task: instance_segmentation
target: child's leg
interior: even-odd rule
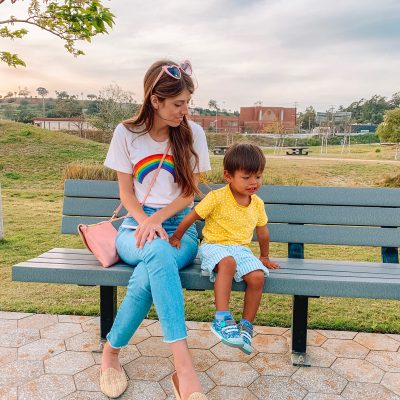
[[[236,271],[236,263],[233,257],[227,256],[220,260],[214,270],[217,274],[215,281],[214,292],[215,296],[216,314],[211,326],[211,330],[220,338],[223,343],[233,347],[243,347],[243,342],[237,325],[229,310],[229,304],[231,291],[232,281]]]
[[[255,270],[243,276],[243,280],[245,281],[247,286],[245,292],[243,314],[243,319],[248,321],[252,323],[254,320],[260,304],[263,291],[264,283],[264,272],[261,270]]]
[[[214,270],[217,274],[214,287],[215,303],[216,311],[229,311],[229,303],[231,292],[232,282],[236,269],[236,263],[233,257],[225,257],[218,263]]]

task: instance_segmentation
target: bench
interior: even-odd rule
[[[308,155],[308,151],[304,151],[308,149],[308,147],[291,147],[289,151],[286,151],[286,155]]]
[[[217,155],[224,155],[229,146],[215,146],[215,147],[213,151],[214,154]]]
[[[288,243],[288,258],[275,258],[282,268],[271,271],[264,287],[264,293],[287,294],[293,296],[292,311],[292,357],[294,365],[310,365],[306,352],[308,304],[309,297],[331,296],[338,297],[384,299],[400,299],[400,272],[398,250],[400,239],[400,189],[285,186],[262,186],[258,194],[265,202],[268,215],[271,241]],[[83,249],[55,248],[30,260],[18,263],[12,267],[12,279],[16,281],[100,286],[100,337],[104,340],[112,325],[117,309],[117,287],[127,285],[132,269],[121,262],[107,269],[102,268],[90,252]],[[107,219],[119,202],[117,182],[105,181],[66,180],[61,232],[67,234],[76,234],[77,224],[94,222]],[[304,259],[304,244],[321,244],[367,246],[381,247],[382,263]],[[180,272],[183,289],[192,290],[213,290],[208,277],[201,275],[199,258],[192,265]],[[244,291],[244,282],[239,283],[233,282],[233,291]],[[197,227],[201,235],[201,221]],[[222,185],[211,185],[216,188]]]

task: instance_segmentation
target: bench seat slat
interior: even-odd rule
[[[319,296],[357,297],[374,298],[400,299],[400,274],[396,268],[397,264],[389,264],[373,263],[369,272],[365,272],[365,263],[347,262],[351,270],[340,272],[338,270],[342,264],[340,261],[320,260],[319,270],[312,270],[316,265],[316,260],[300,260],[284,259],[276,259],[282,266],[282,270],[270,271],[270,276],[265,282],[264,292],[273,293]],[[32,260],[20,263],[13,267],[13,280],[22,281],[112,286],[127,286],[133,268],[121,263],[107,269],[103,268],[98,265],[89,265],[86,260],[80,265],[75,263],[75,253],[66,251],[70,249],[54,249]],[[208,277],[201,276],[199,264],[193,264],[180,272],[183,288],[192,289],[211,290],[213,286]],[[65,250],[65,256],[58,259],[54,262],[48,255],[61,254],[59,250]],[[233,282],[233,290],[243,290],[245,284]],[[295,269],[296,264],[301,268]],[[380,274],[374,274],[378,270]]]

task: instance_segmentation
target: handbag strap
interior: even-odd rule
[[[147,199],[154,184],[157,178],[163,163],[167,155],[171,145],[170,142],[169,142],[159,163],[157,169],[153,175],[151,182],[147,189],[146,193],[141,203],[141,205],[143,205]],[[129,213],[122,217],[117,217],[117,216],[119,212],[122,208],[123,206],[122,202],[120,202],[119,206],[115,209],[110,220],[113,221],[125,218],[129,215]]]

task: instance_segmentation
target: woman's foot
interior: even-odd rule
[[[119,349],[115,349],[110,346],[108,342],[104,345],[102,361],[100,372],[100,386],[102,393],[111,398],[116,398],[120,396],[127,389],[128,383],[127,378],[125,372],[121,366],[118,357],[119,353]]]
[[[101,368],[101,371],[105,371],[109,368],[113,368],[120,372],[122,368],[119,361],[119,355],[120,349],[116,349],[111,347],[107,341],[103,349]]]
[[[201,400],[206,399],[205,395],[202,392],[201,386],[196,373],[193,374],[189,373],[184,373],[180,374],[181,379],[178,378],[178,374],[175,372],[171,378],[174,389],[175,396],[177,400],[194,400],[196,399]]]

